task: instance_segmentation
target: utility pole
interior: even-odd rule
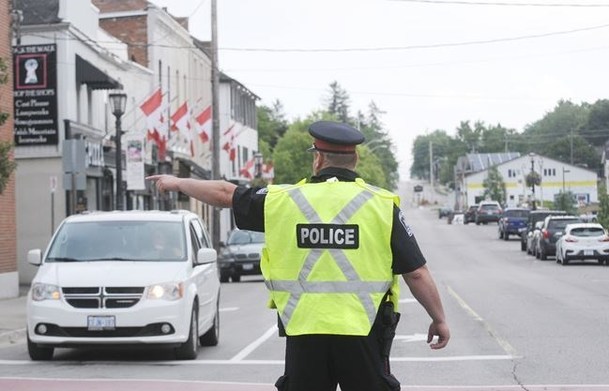
[[[221,180],[220,167],[220,151],[219,106],[219,78],[218,51],[217,13],[217,0],[211,0],[211,46],[212,88],[212,180]],[[212,241],[213,247],[217,250],[219,249],[220,235],[220,209],[213,206],[212,221]]]

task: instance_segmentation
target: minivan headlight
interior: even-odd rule
[[[147,288],[147,299],[156,299],[174,301],[182,298],[184,291],[183,287],[183,283],[171,282],[173,283],[168,283],[158,284],[152,285]]]
[[[36,301],[53,300],[59,300],[61,296],[60,289],[57,285],[41,283],[34,283],[31,288],[32,300]]]

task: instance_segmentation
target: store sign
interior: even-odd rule
[[[58,145],[58,139],[56,61],[56,44],[38,45],[18,46],[13,48],[14,78],[14,141],[17,146],[50,145]]]

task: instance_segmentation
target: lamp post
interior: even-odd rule
[[[254,155],[255,169],[255,176],[256,178],[260,178],[262,175],[262,166],[263,156],[261,153],[257,153]]]
[[[123,210],[123,198],[122,175],[122,151],[121,140],[122,136],[121,121],[121,117],[125,112],[127,96],[124,92],[119,91],[109,94],[109,101],[111,110],[116,119],[115,125],[116,129],[115,145],[116,151],[115,163],[116,171],[116,210]]]
[[[532,203],[531,208],[532,210],[536,210],[535,194],[535,179],[534,162],[535,154],[531,152],[529,155],[531,159],[531,181]]]
[[[566,170],[563,165],[562,170],[562,192],[565,193],[565,173],[570,173],[570,170]]]

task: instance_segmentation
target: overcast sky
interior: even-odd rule
[[[520,131],[553,109],[560,99],[590,103],[609,97],[609,0],[240,0],[218,0],[219,65],[222,70],[261,97],[261,103],[269,105],[277,99],[283,103],[288,118],[304,117],[312,111],[322,107],[332,81],[337,81],[351,96],[351,114],[366,110],[371,100],[384,111],[383,122],[397,148],[401,179],[407,180],[410,166],[412,143],[416,136],[441,129],[452,135],[462,119],[500,125]],[[200,39],[211,39],[210,16],[211,0],[152,0],[157,5],[166,6],[173,15],[190,17],[191,34]]]

